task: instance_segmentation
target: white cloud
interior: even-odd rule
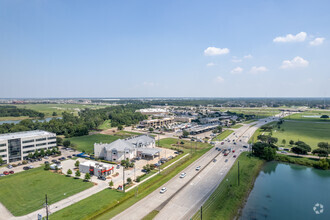
[[[296,57],[291,60],[285,60],[283,61],[281,67],[279,68],[285,69],[292,68],[303,67],[307,67],[309,64],[309,62],[298,56]]]
[[[305,32],[301,32],[295,35],[289,34],[285,35],[287,36],[282,36],[274,38],[273,41],[274,42],[301,42],[305,41],[306,37],[307,37],[307,33]]]
[[[243,62],[242,61],[242,59],[233,58],[231,61],[235,63]]]
[[[312,46],[317,46],[323,44],[323,41],[326,39],[324,38],[315,38],[312,42],[311,40],[309,44]]]
[[[220,48],[212,47],[208,47],[208,48],[204,50],[204,55],[207,56],[213,56],[227,54],[229,53],[229,49],[227,48]]]
[[[209,63],[205,66],[209,67],[217,65],[216,64],[212,62]]]
[[[250,71],[250,73],[255,74],[256,74],[268,71],[268,69],[264,66],[258,66],[260,67],[253,66]]]
[[[224,82],[224,80],[221,76],[217,76],[219,77],[216,77],[215,81],[216,79],[216,82],[220,83]]]
[[[250,59],[254,57],[250,54],[246,55],[242,58],[246,59]]]
[[[232,74],[237,74],[242,72],[243,70],[243,68],[239,67],[237,67],[232,70],[231,71]]]

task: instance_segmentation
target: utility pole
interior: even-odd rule
[[[159,133],[158,136],[158,148],[160,146],[160,142]]]
[[[123,191],[125,194],[125,184],[124,186],[125,182],[125,172],[124,171],[125,167],[123,167]]]
[[[239,164],[239,160],[238,162],[238,187],[240,184],[240,175]]]
[[[135,162],[134,164],[134,180],[136,180],[136,173],[135,170],[136,172],[135,166]]]
[[[201,208],[200,214],[201,220],[203,219],[202,216],[203,211],[202,210],[202,205]]]
[[[46,219],[48,220],[48,206],[47,193],[45,196],[45,201],[46,201],[45,205],[46,211]]]

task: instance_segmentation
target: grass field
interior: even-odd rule
[[[320,117],[323,115],[328,115],[330,118],[330,111],[307,111],[305,112],[293,114],[289,116],[285,117],[285,119],[290,120],[311,121],[329,122],[330,122],[330,119],[321,119]]]
[[[94,143],[110,143],[118,139],[124,139],[133,135],[138,135],[139,133],[128,132],[124,131],[120,131],[112,135],[96,134],[69,138],[66,138],[72,142],[72,143],[76,144],[76,149],[79,151],[84,151],[87,153],[93,153],[94,149]]]
[[[212,141],[221,141],[228,137],[228,136],[235,131],[232,130],[226,130],[224,131],[220,134],[213,138]]]
[[[17,117],[0,117],[0,121],[14,121],[28,119],[30,118],[27,116],[21,116]]]
[[[279,130],[275,128],[273,129],[272,136],[278,138],[279,146],[284,138],[286,141],[286,147],[289,147],[289,140],[297,141],[299,140],[304,142],[311,146],[311,148],[317,148],[317,143],[322,142],[330,142],[330,123],[325,122],[299,121],[285,121],[281,127],[284,131]]]
[[[52,204],[86,189],[92,186],[92,183],[83,182],[81,179],[76,179],[53,173],[49,171],[44,171],[42,167],[0,178],[0,201],[14,216],[21,216],[42,208],[45,201],[45,194],[47,194],[49,203]]]
[[[179,161],[169,168],[164,171],[160,174],[143,183],[139,187],[139,192],[137,196],[135,196],[135,190],[130,191],[126,193],[118,192],[108,189],[102,191],[57,212],[51,215],[50,219],[76,220],[85,219],[109,219],[113,217],[145,197],[146,196],[168,181],[177,174],[210,149],[209,145],[206,145],[209,147],[200,149],[190,157],[186,157]]]
[[[280,113],[280,110],[275,108],[220,108],[221,111],[228,111],[235,112],[239,114],[241,113],[246,114],[254,114],[258,117],[256,118],[262,118],[272,116]]]
[[[265,161],[259,159],[255,157],[248,157],[248,152],[243,152],[236,161],[224,179],[215,191],[210,197],[203,205],[203,219],[216,219],[227,220],[235,219],[240,208],[243,208],[245,199],[248,196],[249,192],[253,187],[255,179],[258,175]],[[240,165],[240,185],[238,185],[238,163],[237,165],[238,160]],[[200,211],[194,215],[193,220],[200,219]]]
[[[87,108],[94,109],[103,108],[108,106],[104,105],[95,105],[75,104],[20,104],[18,105],[13,105],[16,106],[18,108],[23,108],[30,109],[44,113],[46,118],[47,117],[52,116],[52,113],[55,112],[60,116],[61,113],[65,111],[71,112],[77,114],[79,110]]]
[[[230,128],[236,129],[239,128],[243,126],[242,124],[235,124],[235,125]]]
[[[98,129],[102,130],[106,130],[111,128],[111,120],[105,120],[102,124],[98,126]]]

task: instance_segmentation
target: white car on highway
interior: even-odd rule
[[[180,178],[184,178],[186,175],[185,171],[184,173],[181,173]]]
[[[160,194],[161,192],[162,194],[166,192],[168,190],[166,189],[168,188],[164,187],[160,190]]]
[[[196,169],[196,171],[199,171],[201,167],[202,166],[197,166]]]

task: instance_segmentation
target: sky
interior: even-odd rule
[[[292,0],[288,1],[276,0],[227,1],[209,0],[167,0],[163,1],[151,0],[120,1],[110,0],[87,1],[83,0],[29,0],[0,0],[0,98],[45,98],[68,97],[330,97],[330,1]]]

